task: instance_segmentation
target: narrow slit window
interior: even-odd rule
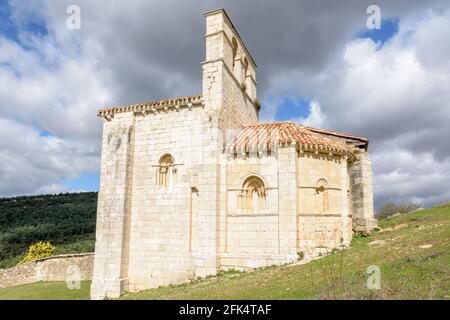
[[[171,186],[173,182],[175,170],[174,169],[174,162],[173,157],[169,154],[167,154],[160,158],[159,165],[158,180],[157,182],[160,187],[167,188]]]

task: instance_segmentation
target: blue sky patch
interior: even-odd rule
[[[43,37],[47,35],[48,33],[44,19],[37,13],[29,16],[26,23],[19,25],[13,20],[12,15],[12,8],[7,0],[0,0],[0,34],[9,39],[21,45],[26,49],[30,49],[20,40],[20,33],[24,32],[32,34],[36,36]]]
[[[19,41],[17,37],[18,31],[16,26],[11,20],[11,11],[12,11],[11,7],[7,1],[5,0],[0,0],[0,33],[7,38],[13,40],[17,42],[19,42]]]
[[[309,114],[310,102],[312,100],[301,97],[297,97],[293,98],[288,98],[283,100],[282,104],[278,107],[275,117],[275,121],[284,121],[291,120],[295,118],[303,117],[307,117]]]
[[[62,184],[72,191],[84,190],[85,191],[98,191],[99,187],[99,183],[100,177],[99,172],[94,172],[92,173],[83,173],[76,179],[65,180],[61,181],[61,185]]]
[[[379,42],[383,44],[397,34],[399,29],[399,25],[400,19],[398,18],[392,18],[388,19],[382,19],[381,24],[381,29],[375,29],[371,30],[366,28],[358,33],[357,38],[370,38],[375,42]]]

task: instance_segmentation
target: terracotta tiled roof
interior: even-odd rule
[[[352,154],[353,147],[342,141],[325,136],[316,132],[321,129],[315,129],[291,122],[274,122],[268,123],[252,124],[247,126],[233,138],[227,147],[228,151],[245,148],[246,149],[255,149],[259,146],[265,145],[295,143],[302,149],[310,150],[314,150],[326,152],[335,152],[339,153]]]
[[[314,132],[330,135],[338,137],[351,139],[358,140],[364,142],[368,142],[368,138],[360,136],[353,135],[349,134],[332,131],[328,131],[328,130],[314,128],[310,127],[305,127],[308,129]]]
[[[112,114],[121,112],[134,111],[144,111],[154,107],[159,108],[157,107],[175,106],[186,105],[190,103],[196,103],[201,102],[203,96],[199,95],[192,96],[187,96],[175,98],[166,99],[157,101],[147,102],[129,105],[123,106],[109,107],[102,109],[98,111],[98,116],[104,116],[108,114]]]

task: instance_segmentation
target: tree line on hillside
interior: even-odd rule
[[[95,236],[96,209],[97,203],[97,193],[93,192],[85,193],[70,193],[55,195],[24,196],[0,199],[0,268],[10,267],[18,261],[26,252],[30,245],[39,241],[50,242],[58,248],[58,246],[67,246],[79,242],[84,243],[84,248],[88,242],[88,247],[93,248]],[[76,251],[76,246],[72,245],[71,249]]]

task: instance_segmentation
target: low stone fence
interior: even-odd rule
[[[80,254],[70,254],[53,256],[46,258],[35,260],[7,269],[0,269],[0,288],[15,286],[30,283],[41,281],[66,281],[89,280],[92,278],[94,255],[94,253],[84,253]]]

